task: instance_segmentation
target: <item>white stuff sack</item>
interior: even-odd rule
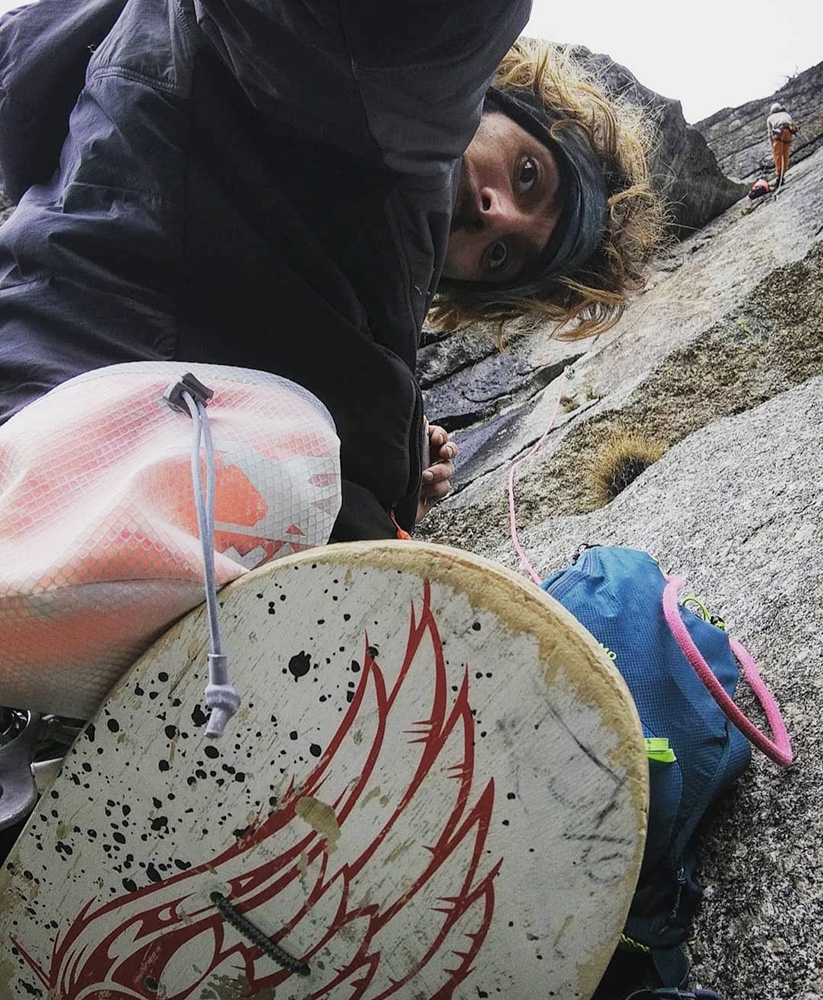
[[[215,393],[206,410],[213,438],[215,471],[214,538],[215,585],[219,588],[273,558],[327,543],[341,503],[339,443],[330,413],[311,392],[279,376],[242,368],[174,362],[137,362],[94,370],[63,383],[12,417],[0,430],[0,705],[82,718],[92,715],[114,682],[174,621],[205,600],[203,560],[192,476],[193,419],[163,398],[168,387],[189,372]]]

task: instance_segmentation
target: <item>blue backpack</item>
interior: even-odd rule
[[[641,870],[618,952],[612,965],[616,967],[615,982],[622,976],[637,995],[716,997],[707,990],[684,995],[690,969],[683,945],[703,892],[696,873],[695,831],[707,808],[751,762],[750,740],[783,766],[791,762],[791,748],[778,710],[745,649],[727,634],[723,623],[710,617],[703,603],[696,598],[677,599],[682,580],[664,575],[656,561],[645,552],[620,547],[582,546],[571,566],[550,576],[540,586],[574,615],[600,643],[625,680],[635,702],[642,725],[650,770],[650,796],[647,838]],[[732,702],[739,674],[737,658],[763,706],[775,740],[762,735]],[[615,987],[595,996],[626,996],[626,988]],[[643,961],[630,961],[627,979],[627,952]]]

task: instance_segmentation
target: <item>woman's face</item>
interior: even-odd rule
[[[457,194],[443,274],[450,278],[491,283],[508,282],[527,271],[540,255],[551,237],[562,209],[562,196],[558,166],[551,151],[517,123],[501,112],[483,113],[479,127],[462,160]]]

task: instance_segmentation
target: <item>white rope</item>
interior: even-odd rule
[[[181,409],[180,402],[185,403],[193,422],[193,434],[191,459],[192,477],[204,568],[204,583],[209,633],[210,651],[208,658],[209,677],[204,694],[205,706],[211,710],[205,733],[208,738],[215,739],[222,735],[229,720],[239,708],[240,699],[228,676],[228,658],[223,652],[218,616],[214,561],[214,517],[215,483],[214,449],[206,406],[206,397],[198,392],[196,396],[185,380],[170,387],[165,395],[171,404]],[[204,498],[200,464],[201,438],[205,447],[206,487]]]

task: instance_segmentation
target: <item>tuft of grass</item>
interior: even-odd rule
[[[661,458],[668,446],[661,441],[647,437],[639,432],[618,429],[596,452],[590,461],[588,471],[589,486],[598,507],[604,506],[613,500],[641,474]]]

